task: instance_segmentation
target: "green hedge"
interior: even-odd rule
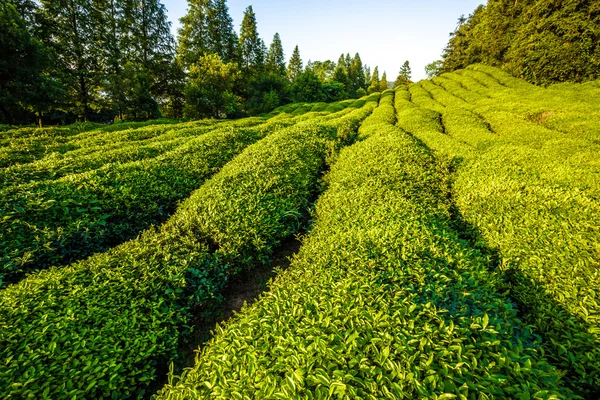
[[[125,124],[120,124],[104,126],[100,124],[88,123],[83,124],[79,123],[64,127],[32,128],[21,128],[13,129],[0,133],[0,167],[6,167],[31,162],[42,158],[49,154],[56,153],[61,154],[79,147],[75,144],[69,143],[81,137],[107,136],[109,132],[145,126],[149,124],[174,124],[175,120],[156,120],[145,123]]]
[[[17,281],[25,272],[70,263],[128,240],[150,225],[163,222],[174,210],[178,201],[186,198],[206,180],[248,145],[281,127],[281,121],[256,128],[243,129],[223,128],[191,140],[184,145],[157,158],[122,164],[109,164],[99,169],[80,174],[71,175],[57,180],[10,187],[3,192],[0,201],[0,277],[9,282]]]
[[[327,189],[317,203],[315,225],[289,269],[283,272],[259,300],[243,310],[232,321],[217,328],[215,338],[198,353],[196,363],[180,380],[174,378],[159,394],[158,399],[211,398],[217,399],[424,398],[555,398],[572,394],[561,387],[560,374],[544,360],[537,337],[518,319],[516,309],[503,293],[501,276],[491,270],[486,257],[466,244],[454,230],[447,193],[447,170],[426,147],[382,118],[380,125],[369,121],[374,128],[361,142],[343,150],[326,179]]]
[[[218,299],[218,293],[232,275],[259,262],[265,262],[279,242],[295,232],[308,208],[326,157],[333,147],[336,134],[335,129],[313,124],[305,124],[279,131],[249,147],[194,193],[162,227],[147,231],[139,238],[70,266],[52,269],[34,274],[0,292],[0,393],[9,398],[124,398],[143,395],[143,391],[157,376],[157,369],[176,357],[178,342],[189,334],[192,308],[197,312],[208,312]],[[252,135],[237,136],[239,146]],[[195,158],[206,158],[196,152]]]
[[[406,105],[399,107],[399,124],[440,154],[454,159],[455,170],[452,179],[452,195],[456,208],[475,243],[496,253],[498,267],[510,284],[512,296],[524,311],[521,317],[543,336],[543,348],[549,360],[566,374],[565,380],[573,390],[592,399],[600,390],[600,322],[598,262],[600,235],[596,215],[600,215],[599,146],[580,136],[555,131],[515,113],[502,110],[517,108],[507,95],[494,100],[484,100],[488,104],[474,108],[478,116],[454,105],[462,103],[451,95],[432,90],[433,99],[445,102],[439,128],[424,128],[431,120],[421,116],[421,122],[408,126],[409,116],[400,117]],[[523,96],[518,100],[527,110],[545,106],[557,100]],[[409,113],[411,118],[437,112],[419,108]],[[577,100],[564,106],[574,112],[585,113],[587,105],[577,112]]]
[[[78,135],[67,143],[71,150],[64,153],[51,152],[41,159],[28,163],[17,164],[0,170],[0,187],[6,187],[34,181],[51,180],[75,173],[80,173],[99,168],[106,164],[115,162],[123,163],[155,157],[165,152],[170,151],[194,137],[220,127],[252,127],[265,120],[245,119],[243,124],[237,121],[215,123],[197,122],[173,125],[159,125],[155,127],[148,127],[102,134],[93,131],[88,135]]]

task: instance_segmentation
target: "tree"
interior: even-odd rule
[[[365,71],[359,53],[356,53],[354,57],[351,62],[350,68],[348,71],[348,75],[350,82],[350,89],[348,94],[352,97],[358,97],[358,90],[367,88],[367,81],[365,77]]]
[[[178,31],[178,59],[186,68],[197,61],[198,58],[209,53],[209,33],[208,22],[211,0],[188,0],[188,11],[186,15],[180,19],[181,25]]]
[[[377,65],[374,69],[373,74],[371,78],[370,83],[368,90],[369,94],[373,93],[378,92],[380,88],[379,71]]]
[[[266,71],[272,73],[285,77],[286,75],[286,66],[284,53],[281,40],[279,34],[275,33],[273,40],[270,46],[266,61]]]
[[[319,61],[311,62],[310,60],[307,66],[307,69],[310,69],[318,76],[322,83],[324,83],[334,79],[333,75],[336,68],[336,64],[331,60],[327,60],[323,62]]]
[[[454,32],[450,33],[450,41],[444,50],[442,55],[443,59],[443,67],[441,72],[448,72],[465,67],[471,64],[481,62],[481,52],[478,43],[482,43],[481,38],[487,36],[474,32],[474,27],[477,26],[484,13],[485,7],[481,4],[468,18],[460,17],[458,21],[457,27]]]
[[[153,96],[156,102],[164,102],[167,94],[169,84],[168,77],[175,54],[175,43],[170,30],[170,23],[167,18],[165,6],[157,0],[137,0],[137,5],[131,14],[133,18],[130,23],[130,34],[132,38],[131,45],[127,59],[135,65],[135,70],[144,75],[136,81],[136,85],[148,84],[148,87],[143,89],[143,93],[148,92]]]
[[[321,82],[315,73],[311,70],[307,69],[296,78],[292,86],[292,97],[295,102],[316,102],[323,101],[324,97],[322,91],[322,86]]]
[[[224,62],[234,61],[236,57],[237,38],[234,31],[232,19],[229,14],[226,0],[188,0],[188,13],[180,19],[182,25],[178,32],[179,38],[178,59],[186,68],[197,61],[200,56],[211,54],[218,54]]]
[[[239,73],[235,64],[231,63],[223,63],[218,55],[214,54],[210,54],[205,56],[200,57],[197,63],[190,66],[188,82],[185,88],[186,104],[184,113],[187,118],[198,118],[209,117],[222,118],[239,112],[239,103],[240,99],[233,94],[234,85]]]
[[[256,17],[254,12],[252,6],[249,6],[244,13],[244,16],[241,27],[239,40],[240,58],[241,67],[246,71],[253,70],[260,70],[264,65],[267,51],[263,41],[258,35]]]
[[[332,102],[344,100],[347,96],[347,93],[345,87],[342,83],[335,81],[331,81],[323,84],[321,90],[323,94],[323,101],[328,102]]]
[[[344,64],[339,65],[341,64],[338,63],[334,72],[333,77],[333,82],[337,82],[342,84],[346,93],[350,90],[350,85],[351,83],[347,74]]]
[[[26,110],[34,112],[41,128],[42,122],[42,115],[59,99],[62,92],[62,83],[44,72],[51,65],[49,55],[43,45],[30,34],[25,20],[19,13],[15,5],[4,1],[0,5],[0,57],[0,121],[10,123],[27,121]]]
[[[99,21],[94,18],[93,7],[90,0],[42,0],[43,14],[53,27],[48,32],[47,43],[52,46],[57,55],[56,66],[64,77],[64,81],[67,87],[67,94],[73,109],[82,120],[87,121],[91,110],[98,98],[97,85],[100,74],[100,70],[98,61],[102,59],[100,50],[98,46],[87,45],[94,42],[94,33]]]
[[[296,45],[291,58],[288,64],[287,74],[289,81],[293,82],[302,74],[304,69],[302,59],[300,58],[300,54],[298,46]]]
[[[437,60],[430,63],[425,66],[425,71],[427,75],[427,77],[431,79],[432,78],[438,76],[443,65],[443,63],[441,60]]]
[[[208,10],[208,50],[212,53],[219,55],[224,63],[236,61],[236,56],[237,38],[234,32],[233,22],[226,4],[226,0],[214,0]]]
[[[379,84],[379,91],[382,92],[388,89],[388,86],[387,75],[385,71],[384,72],[381,79],[381,80]]]
[[[409,85],[411,82],[411,70],[410,65],[408,60],[403,63],[403,64],[400,69],[399,74],[395,82],[395,86]]]

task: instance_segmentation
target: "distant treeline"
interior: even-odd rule
[[[172,36],[164,5],[158,0],[1,0],[0,8],[0,123],[10,124],[41,123],[70,123],[76,121],[111,121],[115,119],[149,119],[161,115],[174,118],[233,117],[267,112],[278,106],[294,101],[310,102],[331,101],[359,97],[367,93],[387,88],[387,77],[363,64],[359,55],[342,55],[338,61],[310,62],[305,68],[297,47],[286,65],[281,39],[276,33],[268,49],[258,33],[256,17],[251,6],[246,9],[239,33],[235,31],[225,0],[188,0],[188,14],[182,18],[177,40]]]
[[[547,85],[560,82],[579,82],[600,79],[600,2],[595,0],[489,0],[486,6],[480,5],[468,18],[460,17],[457,29],[452,33],[437,72],[448,72],[463,68],[474,63],[482,63],[503,68],[512,74],[538,85]],[[435,69],[433,63],[430,68]]]

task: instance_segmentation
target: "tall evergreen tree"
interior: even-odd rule
[[[380,81],[379,86],[379,91],[382,92],[388,89],[388,86],[387,75],[385,71],[384,72]]]
[[[199,57],[209,53],[210,44],[209,33],[209,19],[211,0],[188,0],[188,11],[186,15],[180,19],[181,27],[178,31],[178,59],[187,69],[192,64],[198,61]]]
[[[299,76],[303,73],[304,69],[302,59],[301,59],[298,45],[296,45],[287,67],[287,75],[289,80],[293,82]]]
[[[407,85],[411,83],[411,70],[410,65],[408,60],[403,63],[403,64],[400,69],[399,74],[395,82],[395,86]]]
[[[378,92],[380,88],[379,85],[380,83],[378,66],[377,65],[374,69],[373,74],[371,78],[370,83],[368,90],[369,95],[371,93]]]
[[[333,81],[338,82],[342,84],[346,93],[348,93],[350,86],[350,81],[344,64],[340,64],[338,63],[334,72],[333,77]]]
[[[96,86],[100,71],[98,61],[102,58],[98,46],[90,46],[89,44],[94,42],[94,33],[100,21],[94,20],[93,6],[91,0],[41,0],[44,17],[51,22],[52,28],[48,30],[47,43],[52,46],[57,56],[57,67],[63,76],[69,92],[70,102],[73,109],[81,119],[87,121],[92,107],[97,99]]]
[[[251,5],[245,11],[241,27],[239,40],[240,60],[242,69],[247,71],[251,69],[260,70],[264,65],[267,51],[264,42],[259,36],[257,28],[256,16]]]
[[[352,59],[349,53],[347,53],[344,58],[344,64],[346,71],[349,71],[351,67],[352,61]]]
[[[27,23],[13,4],[6,2],[1,2],[0,8],[0,121],[4,123],[23,123],[28,121],[25,111],[32,111],[36,114],[40,127],[42,114],[56,101],[60,91],[60,83],[44,72],[50,65],[50,58],[42,44],[31,35],[27,27]]]
[[[348,76],[350,80],[351,84],[349,94],[352,97],[357,97],[359,89],[367,89],[367,81],[365,77],[365,73],[361,59],[359,53],[356,53],[354,57],[351,62],[350,68],[348,71]]]
[[[336,65],[336,68],[340,67],[341,68],[346,72],[347,72],[345,55],[342,53],[338,59],[338,61]]]
[[[286,76],[286,67],[285,58],[281,41],[279,33],[275,33],[273,40],[270,46],[269,51],[267,55],[266,66],[266,71],[282,76]]]
[[[232,17],[230,17],[228,8],[226,4],[226,0],[214,0],[211,5],[208,11],[208,48],[210,52],[219,55],[224,62],[230,62],[236,60],[236,54],[237,38],[234,32]]]
[[[137,81],[142,92],[149,92],[160,103],[164,102],[167,89],[169,83],[167,79],[175,53],[175,43],[170,30],[170,23],[167,18],[165,6],[157,0],[137,0],[138,6],[134,9],[130,32],[132,39],[131,52],[128,56],[128,60],[132,63],[143,78]]]

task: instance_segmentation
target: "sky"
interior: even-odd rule
[[[456,28],[458,18],[462,15],[467,16],[486,0],[386,0],[380,1],[358,0],[304,0],[300,1],[278,0],[228,0],[227,4],[236,30],[239,34],[244,11],[251,4],[256,14],[258,33],[268,47],[276,31],[280,34],[287,61],[298,44],[303,62],[332,60],[336,63],[341,53],[360,54],[362,61],[373,69],[378,65],[381,76],[386,71],[388,81],[394,81],[403,62],[409,60],[414,81],[426,78],[424,67],[429,63],[441,58],[441,54],[449,39],[449,34]],[[187,13],[187,0],[161,0],[166,6],[174,35],[180,25],[179,19]]]

